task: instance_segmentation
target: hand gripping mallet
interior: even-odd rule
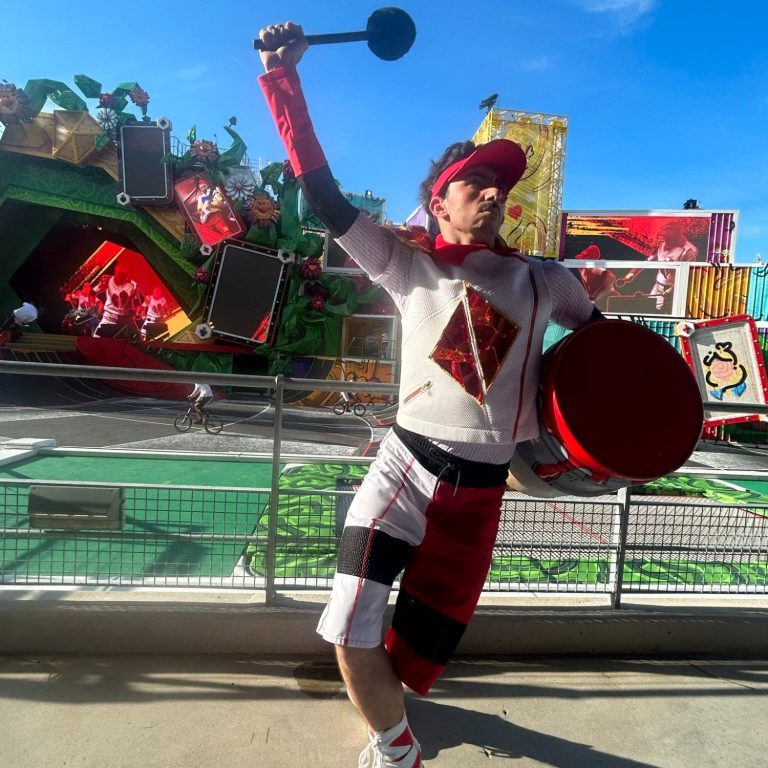
[[[411,48],[416,36],[415,24],[409,15],[402,10],[394,7],[386,7],[375,10],[368,19],[365,31],[356,32],[307,35],[306,39],[309,44],[323,44],[344,42],[367,41],[369,49],[378,57],[384,60],[391,61],[401,58]],[[253,45],[255,50],[266,50],[260,39],[253,39]]]

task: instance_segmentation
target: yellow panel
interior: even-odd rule
[[[706,319],[745,314],[746,310],[751,267],[731,267],[703,266],[691,268],[687,301],[687,316],[693,319]]]
[[[517,142],[525,150],[528,164],[524,176],[512,191],[508,200],[505,218],[501,231],[502,238],[512,247],[519,248],[523,253],[559,259],[559,247],[562,194],[562,176],[567,128],[567,117],[523,112],[501,109],[491,109],[472,138],[475,143],[481,144],[494,139],[505,138]]]

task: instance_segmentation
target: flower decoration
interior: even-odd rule
[[[117,127],[119,123],[119,117],[116,111],[113,109],[105,107],[97,111],[96,116],[97,122],[106,133],[112,133]]]
[[[30,119],[29,104],[29,99],[26,93],[12,84],[8,83],[0,83],[0,122],[6,125],[16,124],[20,122],[28,122]]]
[[[314,282],[307,282],[302,287],[303,294],[311,298],[312,297],[318,296],[322,298],[326,301],[330,298],[330,291],[320,283]]]
[[[309,257],[302,261],[299,267],[299,273],[302,278],[308,280],[315,280],[319,279],[323,271],[322,266],[319,259],[315,257]]]
[[[252,202],[256,187],[253,177],[250,173],[242,172],[235,172],[229,176],[225,183],[225,190],[230,199],[236,204],[247,207]]]
[[[210,273],[208,269],[204,267],[200,267],[195,270],[193,275],[193,279],[195,284],[208,284],[210,281]]]
[[[117,103],[114,95],[110,93],[100,93],[98,100],[98,104],[100,108],[114,110]]]
[[[133,103],[144,111],[146,108],[150,100],[149,94],[143,89],[138,86],[129,91],[128,95]]]
[[[317,296],[312,297],[309,304],[310,308],[317,311],[323,310],[327,301],[321,296],[317,295]]]
[[[196,140],[191,144],[190,152],[193,158],[204,165],[211,166],[217,163],[220,156],[218,146],[213,142],[209,140]]]
[[[280,207],[278,202],[264,192],[258,192],[254,196],[250,207],[247,212],[247,217],[252,224],[259,228],[268,227],[279,220],[280,216]]]

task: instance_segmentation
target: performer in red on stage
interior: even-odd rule
[[[73,292],[67,296],[72,308],[67,314],[62,324],[66,332],[76,335],[93,335],[100,321],[103,310],[103,304],[95,292],[91,283],[86,281],[79,290]]]
[[[421,765],[421,749],[409,727],[405,712],[403,684],[425,695],[445,667],[472,616],[487,575],[497,531],[508,466],[517,442],[533,437],[538,431],[536,396],[544,332],[550,319],[570,329],[601,317],[574,275],[557,262],[528,259],[498,240],[507,193],[521,179],[526,163],[524,151],[512,141],[498,140],[476,147],[470,141],[450,145],[421,185],[422,201],[441,231],[433,242],[424,231],[418,239],[377,225],[346,200],[335,183],[309,118],[295,67],[308,47],[301,28],[289,22],[262,29],[264,75],[259,79],[296,176],[313,211],[360,266],[392,296],[402,316],[403,340],[398,422],[382,442],[376,458],[351,505],[341,539],[332,594],[317,631],[334,645],[348,694],[369,727],[369,742],[360,756],[359,766],[411,768]],[[403,570],[392,624],[382,645],[383,617],[393,582]]]
[[[142,298],[137,283],[131,279],[127,272],[121,265],[116,264],[114,274],[108,281],[106,287],[106,298],[102,318],[94,333],[94,337],[111,337],[126,330],[131,331],[138,331],[137,321],[142,303]]]
[[[166,320],[170,313],[169,312],[168,302],[163,290],[160,286],[155,286],[151,294],[146,297],[142,309],[143,321],[140,333],[142,340],[152,339],[157,337],[168,331]]]

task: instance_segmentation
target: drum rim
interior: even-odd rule
[[[703,427],[704,413],[700,392],[694,375],[681,355],[662,337],[650,329],[626,320],[610,319],[583,326],[555,344],[545,353],[542,367],[541,414],[544,427],[557,435],[571,462],[595,474],[595,481],[611,477],[639,483],[652,481],[678,469],[692,454],[698,442]],[[571,364],[566,358],[570,347],[577,343],[580,336],[594,332],[595,327],[604,323],[629,329],[639,338],[643,336],[648,340],[660,340],[659,350],[669,350],[672,354],[663,353],[671,361],[679,360],[681,367],[674,363],[680,373],[680,387],[689,387],[689,395],[684,401],[690,408],[678,424],[680,434],[688,435],[678,441],[663,461],[654,461],[650,458],[637,467],[637,471],[630,471],[626,463],[626,453],[620,453],[618,463],[611,460],[611,448],[604,452],[587,447],[585,440],[574,433],[566,414],[573,406],[564,408],[554,383],[566,363]]]

